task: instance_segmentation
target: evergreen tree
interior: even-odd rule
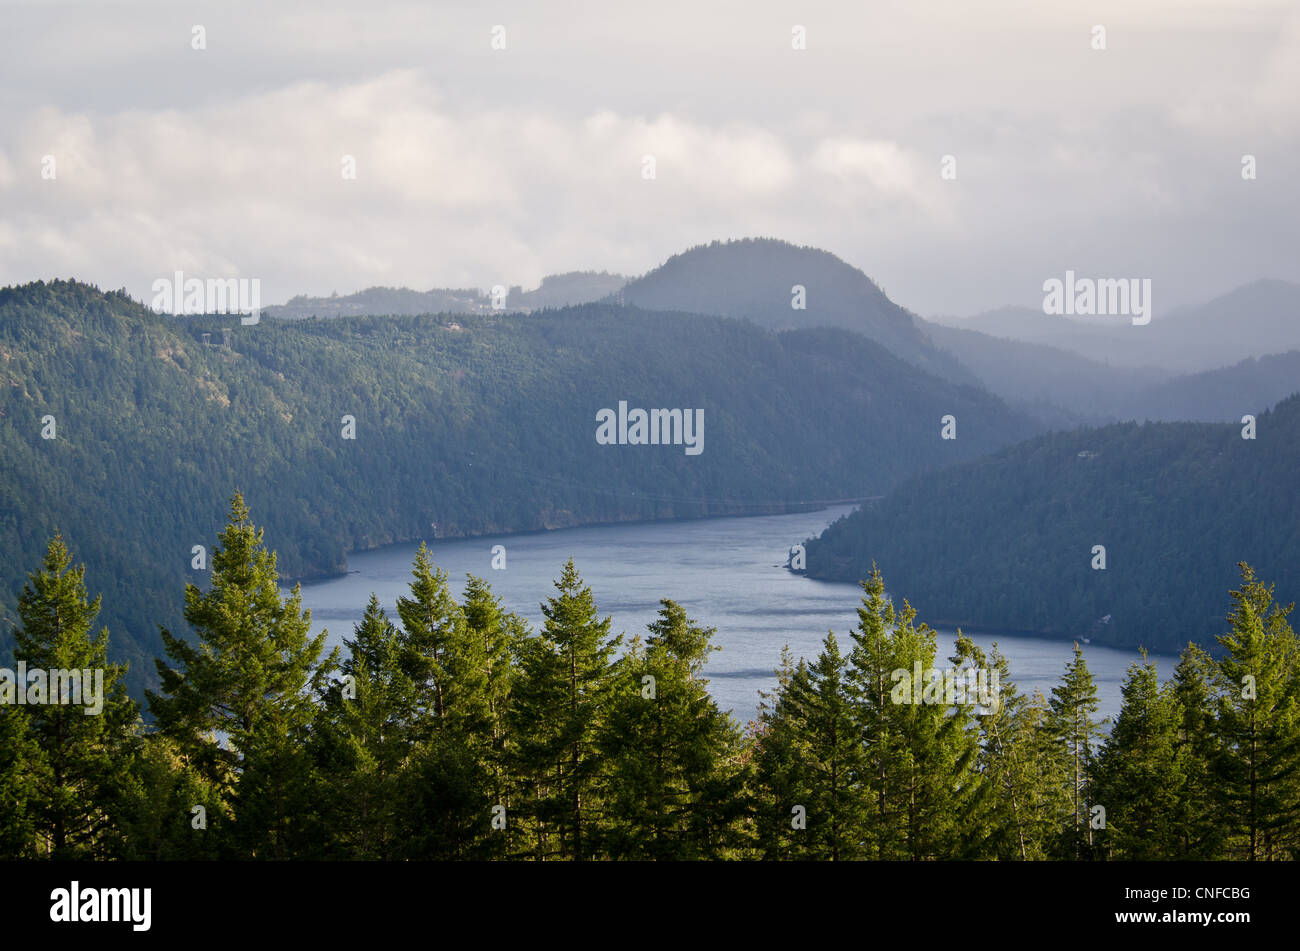
[[[10,706],[0,706],[0,861],[36,857],[37,765],[39,761],[39,749],[30,733],[30,724],[24,709]]]
[[[161,734],[151,733],[146,735],[131,765],[129,780],[123,790],[124,810],[123,830],[125,843],[122,858],[134,861],[198,860],[219,858],[228,851],[229,811],[217,787],[202,777],[196,769],[186,763],[174,742]]]
[[[788,644],[783,646],[779,665],[774,671],[777,681],[773,691],[759,691],[758,720],[751,724],[745,740],[752,770],[750,775],[755,800],[754,823],[758,853],[762,858],[773,860],[802,857],[807,846],[807,835],[792,825],[792,812],[806,787],[803,758],[795,754],[798,737],[797,719],[786,700],[795,677],[807,678],[806,665],[802,660],[797,666]]]
[[[701,675],[715,632],[688,619],[684,608],[670,600],[662,600],[658,618],[651,625],[644,650],[638,637],[616,667],[612,703],[599,735],[598,751],[608,770],[607,832],[603,838],[604,852],[615,858],[694,859],[722,858],[734,854],[740,843],[737,828],[744,807],[741,794],[744,781],[739,765],[741,736],[732,719],[717,708]]]
[[[1060,682],[1053,688],[1044,725],[1046,736],[1065,776],[1072,811],[1060,847],[1063,855],[1077,859],[1088,855],[1094,840],[1089,798],[1088,779],[1097,743],[1102,734],[1103,722],[1092,719],[1099,706],[1096,687],[1079,645],[1075,641],[1073,658],[1067,666]]]
[[[511,718],[517,729],[529,733],[520,739],[520,760],[537,800],[529,807],[536,820],[559,835],[560,854],[578,861],[591,857],[591,842],[599,838],[594,827],[600,804],[600,762],[595,752],[596,737],[609,703],[613,679],[611,658],[622,637],[609,637],[610,618],[598,619],[594,597],[569,559],[556,586],[559,593],[541,606],[545,620],[541,637],[524,651],[518,702]],[[547,855],[543,846],[538,846],[540,858]]]
[[[1189,643],[1183,651],[1173,676],[1173,691],[1181,717],[1178,736],[1183,772],[1175,806],[1181,839],[1177,858],[1206,860],[1221,858],[1226,831],[1217,814],[1217,784],[1213,770],[1216,749],[1215,690],[1217,672],[1215,663],[1202,648]]]
[[[102,599],[89,601],[84,583],[85,566],[76,568],[60,535],[50,541],[41,570],[31,576],[18,601],[19,626],[15,631],[14,658],[36,676],[30,685],[19,683],[0,686],[7,693],[26,689],[26,729],[11,726],[17,742],[29,733],[37,755],[25,759],[35,784],[36,820],[40,851],[54,858],[110,858],[120,845],[120,797],[126,770],[137,743],[138,713],[123,684],[126,667],[108,663],[109,631],[92,632]],[[75,683],[59,672],[76,671]]]
[[[1184,715],[1172,686],[1162,690],[1154,662],[1147,661],[1143,650],[1143,663],[1131,665],[1122,687],[1122,705],[1111,734],[1098,756],[1092,774],[1091,801],[1106,808],[1106,827],[1095,836],[1104,851],[1117,858],[1147,860],[1177,858],[1182,849],[1182,831],[1179,812],[1179,796],[1186,783],[1185,747],[1179,740]]]
[[[972,823],[971,846],[979,856],[1007,860],[1038,860],[1046,857],[1044,844],[1056,826],[1055,815],[1044,803],[1050,784],[1044,781],[1044,767],[1035,738],[1043,709],[1041,694],[1034,700],[1020,693],[1012,679],[1009,661],[995,643],[989,655],[968,637],[958,632],[955,661],[986,672],[987,688],[995,701],[984,708],[978,722],[980,732],[978,768],[988,790]],[[995,691],[992,676],[997,675]]]
[[[870,578],[861,583],[865,593],[847,675],[863,741],[873,803],[868,840],[871,853],[878,858],[927,859],[965,855],[967,833],[985,792],[977,769],[979,740],[969,704],[953,704],[942,682],[932,679],[938,636],[925,624],[916,625],[916,611],[905,601],[900,612],[885,597],[884,583],[877,568]],[[926,677],[918,694],[912,683],[917,665]]]
[[[412,748],[412,720],[415,714],[416,688],[402,667],[402,637],[372,593],[362,620],[355,626],[353,639],[343,639],[348,653],[341,666],[342,678],[325,688],[311,745],[324,786],[323,824],[329,831],[329,854],[348,859],[394,859],[403,848],[395,806],[404,770]]]
[[[241,494],[233,496],[228,523],[213,554],[211,585],[208,592],[187,584],[185,618],[197,634],[197,645],[161,631],[167,654],[176,667],[157,660],[162,692],[146,694],[160,731],[175,742],[182,758],[219,791],[235,812],[235,833],[244,856],[282,858],[311,848],[321,832],[313,823],[315,775],[305,745],[315,711],[314,699],[336,665],[337,649],[321,662],[326,634],[310,637],[310,614],[302,610],[298,586],[285,601],[279,593],[275,554],[263,548],[262,531],[253,525]]]
[[[1252,567],[1241,562],[1242,587],[1230,593],[1235,605],[1228,618],[1232,629],[1218,640],[1226,652],[1219,662],[1219,685],[1215,771],[1220,797],[1220,819],[1233,837],[1234,855],[1253,861],[1295,858],[1300,842],[1300,663],[1296,637],[1287,620],[1294,604],[1283,606],[1273,601],[1273,588],[1256,580]]]
[[[420,723],[414,734],[416,742],[401,799],[406,830],[403,837],[415,858],[479,858],[505,850],[508,838],[492,827],[492,808],[507,805],[499,759],[506,739],[501,719],[511,684],[510,647],[518,622],[503,613],[484,582],[471,578],[468,590],[474,613],[473,621],[451,595],[445,571],[434,567],[428,548],[422,543],[416,556],[409,596],[398,599],[398,611],[402,621],[404,667],[415,686]]]
[[[800,663],[785,686],[778,709],[783,742],[768,749],[760,760],[760,773],[774,787],[789,786],[786,822],[790,808],[802,805],[805,828],[795,833],[793,857],[814,859],[849,860],[863,857],[866,837],[866,817],[869,810],[869,789],[865,782],[861,737],[845,681],[848,662],[841,654],[834,633],[829,631],[820,654],[813,664]]]
[[[463,608],[468,636],[481,646],[474,654],[484,666],[480,682],[486,713],[486,723],[481,739],[481,757],[491,775],[492,801],[510,807],[509,785],[506,773],[507,749],[510,743],[507,721],[510,697],[517,675],[516,655],[527,634],[527,624],[518,615],[506,612],[486,581],[470,574],[465,591]]]
[[[483,726],[487,716],[478,679],[482,675],[474,669],[482,646],[474,644],[467,634],[464,614],[450,592],[445,571],[435,568],[428,547],[422,542],[417,552],[409,595],[398,599],[397,608],[404,632],[403,662],[408,677],[417,687],[417,708],[423,712],[425,726],[419,729],[417,739],[429,739],[434,731],[449,728],[461,732]]]

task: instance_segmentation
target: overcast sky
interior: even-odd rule
[[[1262,276],[1300,281],[1300,2],[1290,0],[1124,0],[1081,4],[1025,0],[855,0],[851,2],[430,2],[0,3],[0,284],[73,276],[149,300],[151,281],[179,269],[191,276],[260,277],[263,303],[372,286],[533,286],[545,274],[585,268],[639,275],[685,247],[719,238],[766,235],[823,247],[864,270],[898,302],[923,314],[966,314],[1005,304],[1039,305],[1044,279],[1065,274],[1152,278],[1158,308],[1201,300]],[[1256,156],[1257,180],[1242,180],[1242,155]],[[940,178],[942,156],[956,156],[956,181]],[[806,27],[806,50],[791,49],[793,26]],[[642,156],[655,155],[656,179],[642,178]],[[1106,51],[1093,50],[1093,26],[1105,26]],[[355,156],[356,180],[341,175],[343,155]],[[505,27],[505,50],[491,49],[494,26]],[[44,156],[55,156],[55,179],[42,179]],[[204,27],[206,49],[191,48],[195,25]]]

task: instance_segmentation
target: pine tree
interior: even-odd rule
[[[436,730],[448,728],[461,732],[481,726],[488,714],[479,704],[482,692],[476,689],[475,646],[467,635],[464,613],[451,594],[445,571],[435,568],[428,547],[422,542],[417,552],[409,595],[398,599],[397,608],[404,632],[403,661],[408,678],[417,685],[417,706],[423,712],[426,725],[417,738],[428,740]]]
[[[870,804],[860,732],[845,681],[848,665],[832,632],[828,632],[821,653],[813,664],[799,664],[783,690],[778,710],[782,743],[772,745],[760,759],[759,772],[772,788],[788,787],[785,813],[795,806],[802,806],[805,828],[792,837],[797,844],[792,857],[846,861],[863,857],[866,834],[866,818]]]
[[[808,846],[804,830],[794,829],[791,814],[807,785],[802,757],[796,755],[799,734],[797,719],[786,700],[795,677],[807,679],[806,664],[801,660],[797,667],[788,644],[783,646],[779,665],[774,671],[777,683],[773,691],[759,691],[758,720],[750,725],[746,740],[755,808],[753,818],[758,853],[761,858],[772,860],[803,857]]]
[[[506,851],[508,838],[492,827],[492,809],[508,803],[500,761],[505,742],[503,715],[513,677],[510,650],[520,625],[517,619],[503,613],[483,581],[471,577],[467,591],[474,619],[452,598],[445,571],[436,568],[424,543],[417,552],[409,596],[398,600],[398,612],[402,622],[404,667],[415,687],[421,726],[415,732],[416,743],[401,799],[407,831],[403,836],[415,858],[480,858]]]
[[[540,637],[524,651],[517,703],[511,719],[517,729],[530,735],[520,737],[520,760],[536,798],[529,811],[542,826],[540,842],[549,830],[558,834],[562,855],[580,861],[591,856],[589,838],[598,840],[593,824],[599,810],[599,760],[593,749],[600,725],[608,707],[613,680],[611,658],[622,637],[609,637],[610,618],[598,619],[594,597],[569,559],[556,586],[559,593],[541,606],[546,621]],[[545,857],[544,846],[538,845],[538,857]]]
[[[1093,826],[1089,798],[1088,779],[1098,740],[1102,733],[1103,722],[1092,719],[1099,706],[1096,687],[1079,645],[1075,642],[1073,659],[1067,666],[1060,682],[1053,689],[1049,703],[1044,729],[1066,780],[1071,806],[1071,816],[1061,846],[1062,854],[1076,859],[1083,857],[1093,844]]]
[[[123,829],[125,844],[122,858],[133,861],[204,860],[218,859],[228,851],[229,813],[218,788],[200,776],[197,770],[186,764],[174,741],[157,733],[146,734],[131,766],[129,780],[123,787],[124,815]]]
[[[1230,592],[1235,606],[1228,617],[1232,630],[1217,639],[1227,653],[1220,659],[1217,729],[1218,745],[1214,763],[1220,798],[1220,820],[1234,837],[1235,854],[1252,861],[1295,858],[1300,844],[1300,657],[1295,635],[1286,619],[1295,605],[1283,606],[1273,601],[1273,588],[1256,580],[1252,567],[1241,562],[1242,588]]]
[[[0,689],[27,690],[26,729],[14,728],[17,739],[27,732],[38,752],[26,760],[35,784],[36,820],[41,851],[54,858],[110,858],[120,845],[117,793],[137,744],[138,711],[124,690],[125,666],[108,663],[109,631],[91,632],[102,600],[89,601],[84,583],[84,567],[71,568],[71,557],[61,537],[56,535],[48,546],[41,571],[30,575],[17,604],[21,624],[15,631],[14,658],[38,676],[31,686],[19,683]],[[55,671],[78,671],[76,685]],[[80,692],[81,706],[73,703]],[[91,710],[102,703],[98,714]]]
[[[916,625],[916,612],[905,600],[900,612],[887,600],[880,572],[873,568],[872,577],[861,584],[865,592],[847,675],[865,751],[873,805],[868,841],[874,857],[918,860],[963,855],[969,847],[967,833],[986,791],[977,770],[979,739],[969,703],[953,704],[942,683],[930,679],[937,650],[937,634],[925,624]],[[918,665],[927,676],[919,697],[913,694],[912,675]]]
[[[1177,821],[1180,832],[1180,844],[1177,857],[1183,859],[1206,860],[1222,858],[1226,830],[1218,818],[1216,807],[1217,785],[1213,771],[1216,747],[1215,697],[1216,665],[1207,653],[1198,646],[1189,643],[1182,653],[1173,678],[1173,692],[1181,717],[1178,735],[1178,743],[1184,767],[1176,802]]]
[[[1178,857],[1182,844],[1178,797],[1185,784],[1185,757],[1179,734],[1183,718],[1173,687],[1162,689],[1154,663],[1148,661],[1143,650],[1143,663],[1131,665],[1122,687],[1122,705],[1111,734],[1096,759],[1090,783],[1092,802],[1105,808],[1106,826],[1095,837],[1105,852],[1119,859],[1156,860]]]
[[[1011,677],[1010,662],[995,642],[989,654],[958,631],[955,662],[969,664],[973,670],[986,672],[986,690],[993,694],[994,702],[986,706],[978,720],[980,733],[978,767],[987,791],[972,821],[971,846],[976,856],[1006,860],[1037,860],[1045,857],[1044,843],[1055,826],[1055,815],[1045,817],[1043,769],[1035,741],[1035,732],[1044,706],[1019,692]],[[996,690],[992,681],[993,673],[997,675]]]
[[[0,705],[0,861],[36,857],[36,842],[37,774],[40,752],[30,732],[30,724],[24,708]]]
[[[703,859],[728,857],[741,845],[737,829],[744,807],[741,796],[744,780],[739,764],[741,736],[732,719],[717,708],[701,675],[715,632],[690,620],[682,606],[665,599],[643,650],[639,637],[616,667],[611,708],[600,730],[597,745],[609,775],[606,818],[610,829],[603,839],[603,851],[614,858]]]
[[[329,853],[348,859],[394,859],[401,851],[396,803],[404,769],[413,746],[412,721],[415,714],[416,688],[402,668],[402,638],[372,593],[362,620],[355,626],[353,639],[343,639],[348,653],[341,666],[341,679],[330,683],[323,693],[311,746],[325,789],[324,825],[329,831]]]
[[[480,681],[486,710],[486,725],[483,737],[484,748],[480,754],[491,776],[492,802],[504,805],[509,809],[510,797],[506,773],[507,749],[510,743],[507,720],[511,692],[517,677],[516,658],[520,645],[527,635],[527,627],[522,617],[506,612],[484,579],[469,575],[462,605],[468,634],[482,648],[475,653],[484,667]]]
[[[263,548],[262,531],[253,525],[241,494],[233,496],[228,523],[213,554],[211,586],[206,593],[189,583],[184,616],[197,634],[197,645],[161,631],[167,655],[176,666],[157,660],[162,693],[146,692],[160,731],[175,742],[182,758],[218,789],[235,814],[235,834],[245,856],[283,858],[309,847],[320,837],[313,820],[315,775],[305,746],[315,713],[314,700],[337,665],[337,648],[321,662],[326,634],[310,637],[310,614],[302,610],[298,586],[285,601],[280,597],[275,554]]]

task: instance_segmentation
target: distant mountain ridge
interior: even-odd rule
[[[1180,375],[1155,367],[1112,366],[1054,346],[996,337],[977,331],[924,322],[925,330],[935,344],[951,353],[975,374],[982,385],[1011,404],[1062,429],[1122,420],[1230,422],[1268,408],[1300,389],[1300,350],[1247,359],[1223,368]]]
[[[932,322],[994,336],[1057,347],[1095,361],[1123,367],[1154,366],[1171,372],[1188,373],[1220,368],[1248,359],[1300,349],[1300,284],[1262,278],[1195,306],[1163,310],[1159,304],[1159,286],[1155,288],[1156,304],[1150,325],[1134,326],[1125,318],[1070,318],[1046,315],[1039,308],[1005,307],[964,318],[946,316],[931,318]]]
[[[422,292],[406,288],[372,287],[352,294],[324,297],[296,296],[283,305],[274,305],[262,309],[265,316],[282,319],[327,318],[351,316],[417,315],[451,313],[489,313],[494,309],[492,296],[477,289],[434,289]],[[504,310],[526,312],[543,308],[568,306],[592,302],[616,293],[627,282],[625,277],[604,272],[575,271],[545,277],[537,288],[525,292],[520,285],[509,287],[504,302]]]

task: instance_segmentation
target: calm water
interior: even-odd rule
[[[446,570],[458,597],[467,572],[486,578],[507,608],[541,626],[540,603],[555,593],[554,582],[570,555],[593,593],[602,616],[612,616],[612,633],[642,634],[657,614],[659,598],[672,598],[684,606],[690,617],[717,629],[715,652],[707,670],[712,694],[743,723],[755,717],[759,690],[771,689],[782,646],[788,643],[795,656],[815,657],[827,630],[833,630],[846,652],[862,590],[855,584],[815,581],[781,568],[791,546],[815,534],[853,507],[841,506],[816,512],[787,515],[591,527],[536,534],[437,541],[431,545],[436,565]],[[373,590],[394,621],[396,599],[406,593],[416,545],[398,545],[351,556],[349,575],[303,586],[303,603],[311,611],[314,633],[326,629],[332,646],[351,634]],[[996,638],[1010,661],[1013,677],[1021,691],[1049,694],[1071,656],[1072,641],[1036,637],[974,635],[974,640],[987,649]],[[1114,716],[1120,705],[1120,683],[1129,664],[1140,658],[1137,651],[1084,645],[1085,656],[1098,684],[1102,716]],[[506,547],[507,569],[492,570],[491,548],[498,543]],[[1162,680],[1171,675],[1177,658],[1154,654]],[[955,635],[940,631],[940,659],[951,655]]]

